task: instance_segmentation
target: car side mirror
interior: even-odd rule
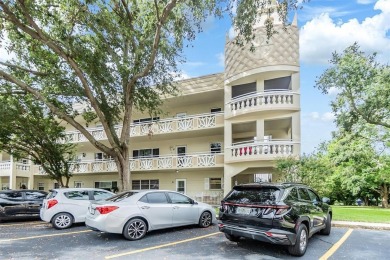
[[[198,204],[195,200],[191,200],[191,204],[196,205]]]
[[[323,197],[322,200],[323,203],[325,203],[329,204],[330,203],[330,199],[326,197]]]

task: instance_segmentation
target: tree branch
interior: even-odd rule
[[[16,65],[8,63],[2,62],[0,60],[0,65],[2,65],[8,67],[13,68],[27,72],[33,74],[37,76],[48,76],[49,74],[47,73],[36,71],[21,67],[21,66]]]

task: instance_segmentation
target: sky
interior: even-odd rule
[[[362,51],[369,53],[377,52],[379,61],[383,63],[390,63],[390,0],[312,0],[308,3],[303,4],[303,8],[298,11],[298,24],[300,32],[300,63],[301,117],[301,152],[308,154],[314,152],[320,143],[331,139],[331,132],[335,130],[334,117],[329,102],[338,94],[336,90],[328,92],[327,96],[314,87],[316,78],[320,76],[330,64],[328,62],[331,58],[331,54],[336,50],[339,54],[347,47],[358,41]],[[186,49],[184,53],[187,62],[181,66],[184,77],[195,77],[224,71],[224,49],[226,33],[231,29],[231,20],[210,18],[205,23],[205,30],[199,34],[192,47]]]
[[[367,53],[377,52],[379,61],[385,63],[390,63],[390,0],[311,0],[303,5],[303,9],[298,10],[298,25],[300,29],[300,50],[301,126],[301,149],[303,153],[312,153],[321,142],[331,139],[331,132],[335,130],[334,117],[329,104],[338,92],[331,90],[327,96],[314,87],[316,78],[320,76],[328,66],[328,61],[334,51],[341,52],[356,41],[361,46],[361,50]],[[186,48],[183,54],[187,61],[181,66],[184,78],[194,77],[223,72],[224,68],[224,48],[226,35],[231,28],[231,22],[229,18],[222,19],[210,18],[204,23],[204,31],[198,35],[191,47]],[[0,48],[0,60],[9,56],[4,49]]]

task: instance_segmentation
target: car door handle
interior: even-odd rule
[[[178,206],[174,206],[173,209],[179,209],[179,207]]]
[[[141,209],[149,209],[151,207],[147,206],[142,206]]]

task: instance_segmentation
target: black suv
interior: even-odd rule
[[[21,218],[29,218],[34,217],[39,218],[40,210],[43,200],[47,196],[47,192],[36,190],[0,190],[0,221]]]
[[[276,244],[287,245],[289,253],[293,255],[300,256],[305,254],[309,237],[318,232],[325,235],[329,235],[331,230],[332,209],[328,204],[330,200],[327,198],[320,199],[316,192],[306,185],[294,183],[255,183],[234,186],[232,191],[222,200],[219,215],[219,230],[225,233],[226,238],[232,241],[237,242],[243,237]]]

